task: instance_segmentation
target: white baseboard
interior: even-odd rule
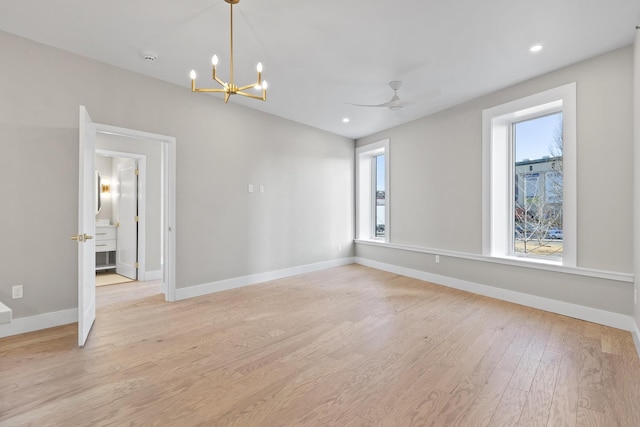
[[[639,358],[640,356],[640,325],[636,324],[635,322],[635,327],[633,331],[631,331],[631,332],[634,342]]]
[[[14,318],[10,323],[0,324],[0,338],[34,331],[53,327],[78,322],[78,309],[72,309],[19,318]]]
[[[150,271],[146,271],[145,274],[144,280],[147,281],[162,280],[163,278],[163,270],[161,269],[162,270]]]
[[[3,324],[10,323],[12,319],[12,310],[1,302],[0,303],[0,324]]]
[[[236,278],[176,289],[176,300],[181,300],[213,293],[256,284],[297,275],[326,269],[355,263],[354,258],[350,257],[294,267],[268,272],[255,274]]]
[[[426,281],[433,283],[490,297],[567,316],[616,328],[637,333],[637,328],[634,317],[617,313],[560,301],[490,286],[412,269],[356,257],[355,262],[365,266]]]

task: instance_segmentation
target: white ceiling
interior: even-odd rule
[[[242,0],[234,9],[235,80],[239,85],[255,81],[255,65],[260,60],[264,65],[264,77],[269,83],[268,101],[263,102],[235,96],[229,101],[352,138],[358,138],[432,113],[527,79],[632,43],[636,26],[640,21],[640,0],[409,0],[403,1],[381,0]],[[176,84],[190,90],[189,71],[194,67],[199,74],[198,86],[216,87],[210,79],[210,58],[215,52],[220,59],[219,76],[228,81],[229,47],[229,5],[221,0],[1,0],[0,5],[0,29],[46,44]],[[392,79],[405,82],[397,94],[411,104],[398,112],[382,108],[357,108],[347,103],[373,104],[387,102],[393,94],[387,85]],[[154,51],[158,56],[157,61],[149,62],[142,58],[142,51]],[[545,49],[536,54],[529,53],[529,46],[542,43]],[[348,125],[342,122],[343,116],[351,119]]]

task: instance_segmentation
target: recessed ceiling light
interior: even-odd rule
[[[532,46],[531,45],[530,52],[532,52],[533,53],[541,51],[543,47],[541,44],[536,44]]]
[[[342,122],[345,123],[349,123],[350,121],[351,120],[347,117],[346,117],[342,119]]]

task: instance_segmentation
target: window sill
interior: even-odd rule
[[[562,260],[555,259],[548,259],[532,257],[521,256],[513,255],[490,255],[489,258],[493,258],[502,259],[508,261],[513,261],[519,263],[529,263],[541,265],[545,265],[563,267],[568,267],[563,264]]]
[[[415,246],[390,243],[379,241],[359,239],[355,239],[353,243],[371,246],[375,246],[406,251],[422,253],[475,261],[487,262],[504,265],[556,272],[623,282],[633,283],[634,275],[630,273],[625,273],[576,267],[564,266],[560,262],[536,259],[534,261],[529,258],[523,259],[520,257],[504,257],[477,255],[470,253],[444,250]]]
[[[367,243],[380,244],[385,245],[389,243],[384,240],[386,239],[372,238],[360,238],[353,240],[357,243],[360,242]]]

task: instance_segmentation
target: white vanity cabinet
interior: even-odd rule
[[[116,266],[116,253],[115,255],[117,241],[116,240],[116,227],[112,225],[107,226],[96,226],[95,240],[96,260],[96,271],[110,269],[114,269]]]

